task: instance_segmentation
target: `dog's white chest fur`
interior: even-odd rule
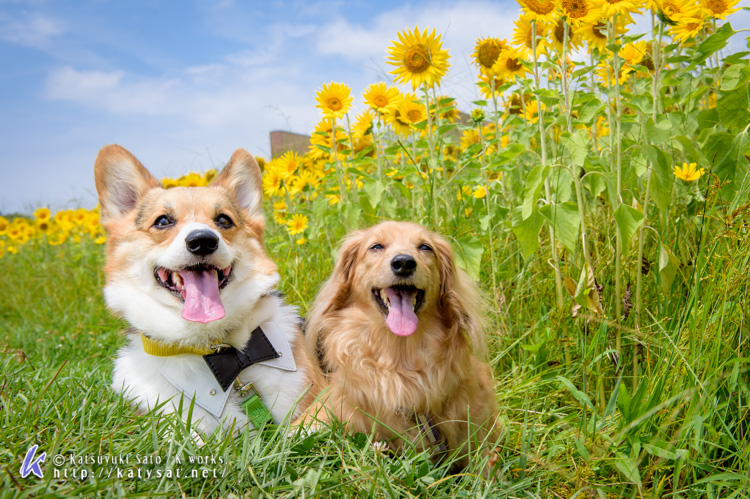
[[[122,348],[115,363],[112,386],[115,391],[121,392],[141,410],[145,411],[161,405],[160,410],[165,413],[177,412],[182,404],[182,415],[185,420],[191,403],[195,398],[192,419],[201,433],[211,433],[222,425],[228,429],[234,424],[234,429],[253,428],[240,404],[248,397],[241,397],[234,387],[223,390],[200,355],[184,354],[167,357],[152,356],[145,352],[139,335],[132,335],[129,344]],[[297,317],[292,307],[283,305],[279,298],[269,297],[254,317],[238,331],[229,336],[228,342],[241,348],[250,332],[260,324],[271,344],[282,354],[280,358],[255,364],[243,370],[238,377],[242,384],[252,383],[261,397],[262,404],[270,411],[277,424],[283,420],[295,406],[298,398],[305,390],[306,372],[295,364],[291,349],[298,337],[296,321]]]

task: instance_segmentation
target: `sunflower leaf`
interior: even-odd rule
[[[544,165],[538,165],[532,169],[527,176],[524,187],[523,196],[522,215],[524,220],[530,217],[534,209],[538,198],[540,194],[543,183],[549,170],[549,167]]]
[[[552,225],[555,230],[555,237],[571,252],[575,252],[579,234],[580,218],[577,205],[571,201],[563,203],[549,204],[541,207],[539,211]]]
[[[620,204],[613,214],[619,232],[620,232],[623,248],[624,250],[629,247],[632,239],[638,229],[643,223],[644,219],[644,215],[637,209],[624,204]]]
[[[456,247],[455,256],[458,266],[464,269],[473,279],[478,280],[480,275],[481,263],[481,259],[483,251],[483,244],[475,237],[460,239],[456,241],[457,249]]]
[[[520,208],[515,210],[512,221],[512,230],[514,234],[519,242],[524,258],[529,258],[535,252],[538,247],[539,234],[544,222],[544,217],[540,214],[538,210],[534,209],[529,217],[523,219]]]

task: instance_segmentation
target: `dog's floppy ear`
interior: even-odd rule
[[[324,353],[322,349],[322,338],[327,334],[329,318],[328,314],[345,306],[351,292],[359,249],[361,245],[363,234],[360,230],[351,234],[345,241],[339,251],[337,261],[331,276],[323,285],[317,295],[308,315],[305,331],[306,344],[308,352],[316,354],[320,363],[324,367]]]
[[[104,147],[100,150],[95,162],[95,183],[98,193],[101,207],[102,219],[117,218],[122,216],[134,209],[138,201],[148,190],[161,187],[161,185],[130,152],[118,145],[111,144]]]
[[[240,208],[251,212],[259,210],[262,199],[262,182],[260,169],[255,159],[249,152],[240,148],[235,151],[222,171],[210,185],[224,188],[229,191]]]
[[[486,354],[485,320],[483,315],[484,303],[479,288],[467,273],[455,265],[453,252],[449,243],[443,239],[438,237],[434,241],[434,247],[437,256],[440,275],[440,292],[437,305],[440,313],[450,326],[451,330],[455,329],[464,334],[469,339],[476,354],[481,358]]]
[[[332,308],[335,309],[343,307],[350,295],[358,255],[362,241],[363,233],[360,231],[355,231],[344,242],[339,252],[338,260],[328,284],[335,286],[335,290],[330,299],[329,303],[326,307],[325,312]]]

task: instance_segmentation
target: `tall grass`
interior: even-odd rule
[[[2,296],[2,379],[0,386],[3,495],[116,496],[122,495],[291,497],[311,495],[393,497],[427,496],[484,497],[678,497],[745,497],[750,490],[748,445],[747,320],[750,262],[743,226],[737,225],[706,240],[684,284],[669,297],[663,297],[646,326],[625,336],[643,345],[643,375],[633,390],[623,370],[616,371],[608,355],[607,325],[587,325],[555,310],[554,288],[539,285],[546,279],[529,264],[519,272],[492,335],[491,363],[495,370],[502,429],[497,478],[491,483],[480,478],[481,456],[461,475],[450,475],[450,460],[437,465],[413,450],[395,458],[374,451],[366,435],[347,436],[336,426],[313,434],[295,433],[287,424],[267,429],[260,437],[213,435],[199,448],[184,423],[152,412],[137,416],[123,399],[109,389],[110,374],[124,324],[105,313],[100,292],[103,280],[101,247],[90,243],[37,248],[0,259],[0,272],[13,289]],[[286,244],[284,229],[271,226],[267,246],[281,267],[283,292],[304,310],[331,265],[334,240],[319,249]],[[19,476],[21,460],[34,443],[47,453],[43,479]],[[77,462],[85,456],[128,457],[129,463],[114,465]],[[567,330],[571,362],[564,361],[560,331]],[[50,461],[58,453],[69,459],[58,467]],[[194,463],[197,455],[211,462]],[[606,396],[597,400],[598,385]]]

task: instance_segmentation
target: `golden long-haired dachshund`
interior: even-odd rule
[[[389,447],[397,451],[409,442],[421,449],[432,448],[437,456],[455,451],[459,465],[468,465],[469,453],[479,445],[495,445],[496,402],[490,366],[480,360],[485,355],[486,343],[481,296],[477,286],[455,263],[450,245],[447,241],[417,224],[392,221],[352,233],[343,243],[333,273],[316,298],[308,316],[306,339],[308,350],[317,354],[329,385],[325,409],[345,424],[348,432],[374,433],[376,439],[387,441]]]

